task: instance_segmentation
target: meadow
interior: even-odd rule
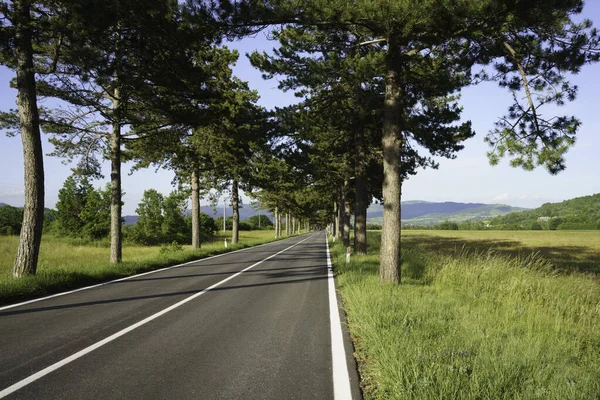
[[[582,399],[600,398],[600,231],[549,232],[463,231],[408,231],[403,234],[402,285],[380,285],[378,273],[380,232],[369,231],[369,256],[356,256],[346,265],[342,245],[333,245],[334,265],[360,370],[364,397],[368,399]]]
[[[109,263],[109,241],[93,241],[45,235],[42,239],[37,271],[36,275],[19,279],[12,278],[12,267],[19,238],[15,236],[0,236],[0,304],[6,304],[119,278],[163,267],[177,264],[237,249],[274,241],[274,230],[240,231],[239,243],[225,249],[223,239],[232,237],[230,232],[220,232],[214,240],[202,244],[201,249],[192,250],[190,246],[142,246],[125,243],[123,247],[123,263],[114,266]]]

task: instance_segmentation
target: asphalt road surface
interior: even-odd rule
[[[337,300],[332,292],[333,279],[328,269],[325,233],[317,232],[121,280],[79,291],[24,304],[0,308],[0,398],[20,399],[344,399],[360,397],[351,345],[346,331],[339,326],[340,316],[335,308]]]

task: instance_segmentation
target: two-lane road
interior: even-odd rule
[[[326,399],[360,397],[355,369],[347,336],[342,339],[332,277],[328,267],[325,234],[320,232],[288,239],[117,281],[91,288],[20,305],[0,308],[0,397],[28,399],[116,399]]]

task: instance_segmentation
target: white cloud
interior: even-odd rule
[[[509,198],[509,194],[507,193],[503,193],[499,195],[492,198],[492,201],[496,202],[500,202],[507,201]]]

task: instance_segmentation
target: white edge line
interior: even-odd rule
[[[339,400],[343,400],[352,399],[349,374],[344,346],[343,333],[341,324],[334,279],[333,270],[327,235],[325,233],[326,243],[326,250],[328,273],[329,301],[330,315],[331,340],[332,356],[332,368],[334,392],[334,399]]]
[[[204,294],[262,263],[296,246],[313,237],[315,233],[306,238],[236,273],[223,280],[220,281],[207,288],[176,303],[110,336],[94,344],[75,353],[70,356],[47,367],[12,385],[0,391],[0,399],[5,397],[26,386],[54,371],[116,339],[157,318]]]
[[[0,312],[12,308],[22,306],[33,303],[78,292],[99,287],[126,280],[163,271],[164,271],[180,267],[194,263],[200,262],[247,250],[272,244],[295,237],[294,235],[293,237],[277,240],[262,244],[226,252],[205,258],[201,258],[180,264],[175,265],[154,270],[138,274],[132,275],[101,283],[76,289],[70,291],[62,292],[43,297],[38,298],[18,303],[0,307]]]

